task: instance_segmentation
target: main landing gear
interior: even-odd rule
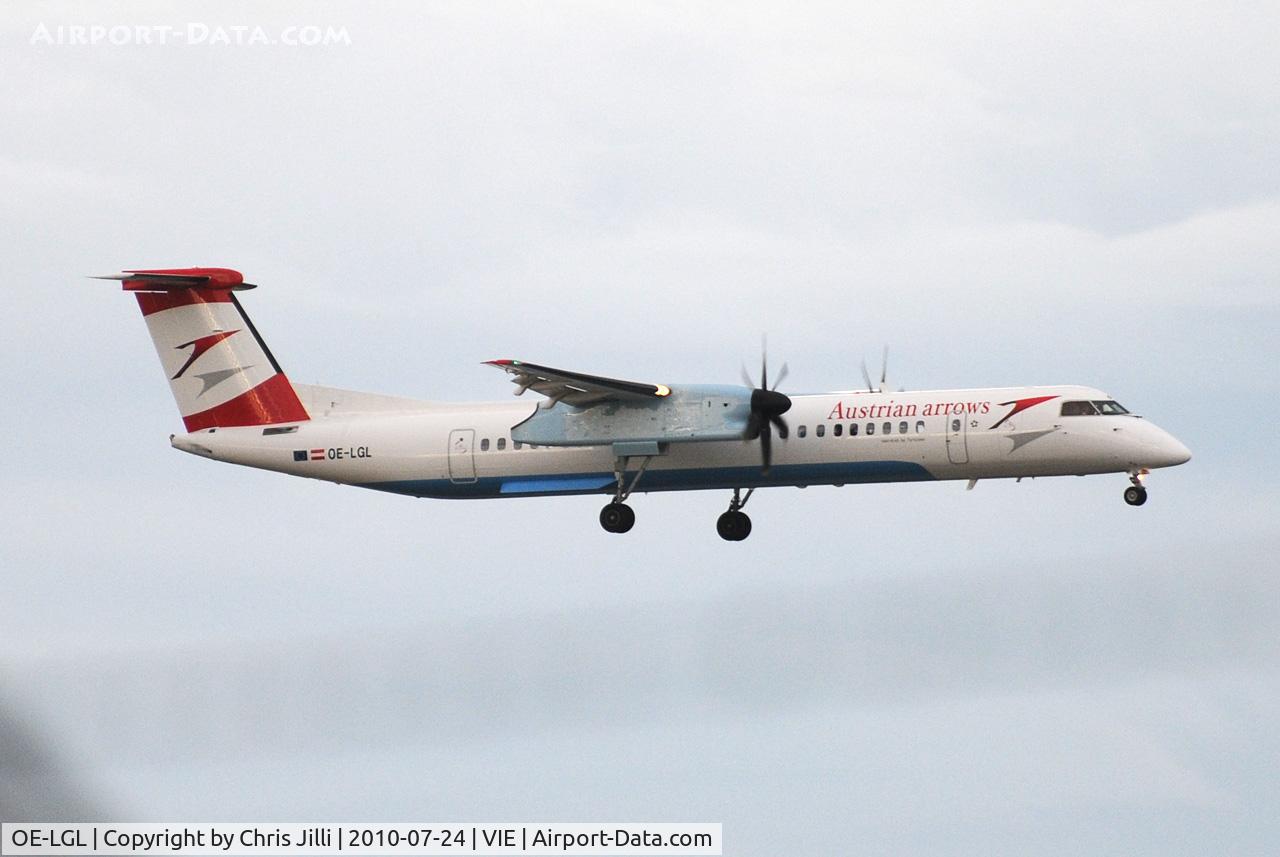
[[[635,512],[625,503],[615,501],[605,506],[601,511],[599,518],[602,527],[607,531],[613,533],[626,533],[633,527],[635,520]]]
[[[616,470],[617,486],[613,500],[601,510],[599,517],[602,528],[611,533],[625,533],[631,530],[635,522],[635,513],[625,502],[635,488],[648,463],[647,458],[628,486],[624,477],[625,471],[622,461]],[[720,515],[716,524],[717,533],[726,541],[742,541],[748,537],[752,529],[751,520],[742,510],[754,492],[754,488],[742,493],[741,489],[735,488],[727,511]]]
[[[1126,503],[1132,506],[1141,506],[1147,501],[1147,491],[1142,482],[1143,478],[1149,473],[1144,469],[1130,474],[1130,480],[1132,485],[1125,490],[1123,495]]]
[[[635,489],[653,456],[645,456],[637,472],[628,485],[626,478],[627,457],[618,457],[615,462],[615,471],[616,489],[613,501],[601,510],[599,518],[601,526],[609,533],[627,533],[635,524],[635,513],[625,502]]]
[[[721,538],[727,541],[742,541],[749,536],[752,526],[750,518],[740,510],[746,505],[755,488],[747,490],[745,497],[740,495],[740,489],[735,488],[733,498],[730,503],[729,509],[718,518],[716,526],[717,531]]]

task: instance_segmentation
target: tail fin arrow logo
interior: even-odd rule
[[[175,380],[181,377],[196,360],[214,346],[240,331],[236,330],[221,331],[198,338],[174,347],[179,350],[192,346],[192,351],[185,362],[171,380]]]

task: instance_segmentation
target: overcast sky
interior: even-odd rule
[[[0,253],[5,273],[0,416],[0,701],[59,769],[22,782],[76,784],[96,806],[129,818],[724,821],[728,853],[1274,854],[1280,798],[1280,520],[1275,483],[1280,313],[1280,14],[1271,4],[835,5],[230,5],[68,4],[0,7]],[[637,527],[623,539],[598,528],[598,498],[469,502],[410,500],[214,464],[168,448],[179,419],[133,300],[89,276],[136,266],[233,266],[262,287],[243,302],[292,379],[428,398],[478,400],[509,396],[510,383],[480,361],[511,356],[620,377],[733,384],[765,331],[792,393],[858,387],[860,361],[891,345],[890,382],[908,389],[1058,383],[1094,384],[1181,438],[1196,456],[1187,466],[1153,474],[1146,507],[1124,506],[1122,475],[1031,482],[774,489],[752,499],[753,537],[733,546],[714,535],[723,493],[636,496]],[[40,25],[171,26],[258,26],[271,39],[293,24],[346,28],[345,46],[31,44]],[[0,775],[19,756],[0,745]]]

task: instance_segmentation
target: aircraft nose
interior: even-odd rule
[[[1183,444],[1169,433],[1159,430],[1159,436],[1148,443],[1155,459],[1152,466],[1159,467],[1166,467],[1180,465],[1190,460],[1192,456],[1190,450]]]

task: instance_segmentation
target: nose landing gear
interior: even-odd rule
[[[1125,489],[1123,496],[1126,503],[1132,506],[1141,506],[1147,501],[1147,491],[1142,482],[1143,478],[1150,472],[1144,469],[1130,474],[1130,480],[1132,484],[1129,488]]]
[[[735,488],[733,498],[730,503],[729,509],[718,518],[716,526],[717,532],[722,539],[729,541],[740,541],[746,539],[750,533],[752,527],[750,518],[740,510],[746,504],[755,489],[749,489],[745,496],[740,496],[740,489]]]
[[[1147,492],[1144,486],[1131,486],[1124,491],[1124,499],[1126,503],[1132,506],[1139,506],[1144,504],[1147,499]]]

